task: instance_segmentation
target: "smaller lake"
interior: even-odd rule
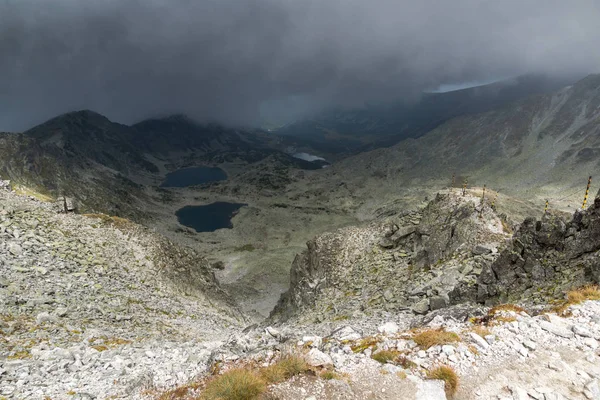
[[[159,186],[164,187],[184,187],[196,185],[225,180],[227,179],[227,175],[221,168],[215,167],[192,167],[190,168],[181,169],[167,174],[164,182]]]
[[[198,232],[213,232],[219,229],[227,228],[230,229],[234,227],[231,220],[238,212],[241,207],[247,204],[222,202],[216,202],[211,204],[199,206],[187,206],[180,209],[176,212],[179,223],[186,226],[194,229]]]

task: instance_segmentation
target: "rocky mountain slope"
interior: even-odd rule
[[[294,264],[293,296],[282,302],[288,320],[275,326],[244,326],[244,318],[216,282],[207,261],[192,250],[174,244],[154,232],[120,218],[98,215],[63,214],[61,207],[11,192],[3,182],[0,191],[0,267],[3,273],[0,282],[0,395],[10,399],[79,399],[122,398],[133,399],[198,398],[211,381],[236,368],[255,369],[276,364],[282,354],[298,354],[308,365],[306,372],[268,386],[266,397],[280,399],[428,399],[445,399],[444,383],[433,376],[436,366],[449,365],[461,379],[454,399],[516,398],[521,399],[595,399],[600,396],[598,360],[600,308],[597,300],[561,307],[563,318],[551,313],[542,315],[551,305],[488,309],[476,304],[467,294],[481,292],[465,290],[461,298],[454,295],[459,287],[478,288],[485,271],[501,266],[510,253],[518,261],[515,246],[523,242],[522,258],[553,256],[563,243],[591,243],[566,266],[543,263],[540,268],[582,268],[584,273],[568,275],[570,286],[594,281],[580,263],[596,260],[599,197],[590,209],[577,214],[562,236],[547,232],[558,225],[554,216],[547,217],[532,236],[528,220],[510,242],[505,220],[474,192],[464,196],[456,192],[439,195],[424,208],[318,238]],[[534,278],[530,285],[544,288],[544,280]],[[558,293],[541,293],[540,301]],[[353,292],[341,293],[347,283]]]
[[[450,185],[454,173],[457,188],[467,179],[469,185],[486,186],[501,193],[499,204],[502,205],[504,195],[520,200],[522,204],[512,204],[511,214],[520,210],[522,216],[530,214],[535,206],[540,214],[547,198],[551,208],[573,211],[583,200],[587,178],[597,170],[599,160],[594,156],[600,147],[598,134],[600,111],[600,75],[591,75],[573,85],[551,94],[535,96],[486,113],[457,117],[447,122],[420,138],[405,140],[390,148],[375,150],[344,159],[314,178],[311,186],[331,193],[329,197],[333,201],[345,198],[355,206],[358,213],[366,218],[372,218],[381,205],[409,195],[420,189],[425,195]],[[331,187],[331,181],[343,182],[343,187]],[[592,187],[598,190],[595,180]]]
[[[467,302],[494,304],[510,302],[538,303],[561,297],[569,289],[591,283],[600,284],[600,192],[589,209],[577,211],[571,218],[559,212],[548,212],[539,220],[530,217],[517,227],[514,234],[505,217],[497,214],[488,201],[470,192],[463,196],[460,191],[439,194],[424,209],[399,214],[357,227],[351,227],[324,234],[309,242],[307,250],[296,257],[291,270],[290,289],[281,299],[270,317],[285,320],[291,317],[301,321],[319,322],[392,311],[409,310],[419,314]]]
[[[103,212],[142,220],[152,206],[160,202],[160,193],[154,193],[151,187],[158,186],[166,173],[175,169],[201,164],[212,165],[236,161],[251,164],[269,157],[275,158],[279,164],[299,168],[316,168],[310,163],[295,159],[280,150],[276,139],[257,132],[244,132],[215,125],[200,125],[182,116],[173,116],[162,119],[147,120],[131,126],[114,123],[103,116],[88,110],[58,116],[21,134],[0,133],[0,176],[13,182],[52,196],[66,195],[75,199],[82,210]]]
[[[283,296],[273,315],[295,315],[304,314],[317,321],[327,318],[342,319],[374,309],[393,311],[412,309],[419,313],[446,307],[451,301],[450,297],[459,281],[472,286],[485,266],[494,260],[507,237],[502,220],[487,203],[473,193],[464,196],[451,192],[439,195],[425,207],[411,212],[403,212],[362,226],[343,228],[335,232],[325,234],[308,243],[308,250],[297,257],[292,265],[290,291]]]
[[[73,385],[94,387],[98,394],[111,392],[109,382],[120,377],[128,362],[119,349],[124,344],[133,344],[138,353],[162,349],[167,341],[189,342],[189,346],[198,341],[208,342],[220,339],[223,333],[244,323],[244,318],[226,293],[221,289],[207,260],[191,249],[179,246],[141,226],[120,218],[103,215],[79,215],[58,213],[55,205],[20,196],[0,187],[0,360],[1,395],[14,395],[18,398],[43,398],[42,394],[55,398],[65,395]],[[112,372],[97,377],[86,372],[93,366],[112,365]],[[45,388],[48,381],[55,381],[55,386]],[[162,354],[168,358],[175,354]]]

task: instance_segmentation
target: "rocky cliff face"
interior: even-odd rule
[[[512,239],[510,244],[501,254],[495,262],[486,267],[478,279],[476,301],[490,303],[522,300],[542,300],[549,296],[553,297],[560,296],[566,289],[587,283],[600,283],[600,191],[589,209],[575,212],[570,220],[562,214],[554,213],[546,213],[540,221],[529,217],[520,226]]]
[[[356,314],[409,309],[419,314],[445,307],[458,300],[452,297],[460,283],[470,288],[474,285],[480,272],[498,256],[498,248],[502,247],[507,236],[502,220],[491,207],[473,192],[464,197],[457,193],[440,194],[424,208],[411,212],[401,212],[394,216],[362,226],[345,228],[322,235],[307,244],[308,250],[297,256],[292,266],[290,289],[281,299],[271,317],[284,319],[296,316],[320,320],[349,318]]]
[[[410,310],[418,314],[466,302],[491,304],[521,301],[540,303],[562,296],[566,290],[589,283],[600,283],[600,196],[588,210],[576,212],[570,221],[560,212],[548,212],[539,222],[530,217],[521,223],[513,237],[510,226],[490,206],[472,194],[441,193],[424,208],[359,227],[350,227],[320,236],[307,244],[308,249],[297,256],[292,266],[290,290],[283,295],[271,318],[285,319],[295,317],[320,321],[337,320],[387,311]]]

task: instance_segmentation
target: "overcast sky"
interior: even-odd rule
[[[330,106],[351,106],[403,97],[412,98],[423,90],[432,90],[443,84],[487,81],[532,72],[567,73],[600,72],[600,8],[598,0],[437,0],[11,0],[0,0],[0,130],[22,130],[60,113],[80,109],[93,109],[118,122],[131,123],[153,115],[181,112],[200,120],[215,120],[230,124],[255,124],[263,107],[300,113]]]

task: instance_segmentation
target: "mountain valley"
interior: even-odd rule
[[[291,380],[268,381],[270,399],[441,399],[452,394],[444,383],[427,374],[440,364],[453,366],[462,380],[455,399],[510,398],[521,399],[599,398],[600,291],[600,195],[594,173],[600,166],[600,75],[593,75],[555,91],[497,103],[459,115],[446,115],[444,122],[408,138],[376,148],[342,155],[277,133],[200,124],[180,115],[151,119],[126,127],[90,110],[67,113],[22,133],[0,133],[0,323],[0,398],[103,399],[107,398],[176,399],[169,390],[186,387],[181,398],[202,398],[200,392],[228,368],[248,368],[259,371],[278,362],[281,354],[301,353],[311,367]],[[451,340],[425,346],[418,335],[427,331],[450,333]],[[332,162],[310,161],[293,156],[304,151]],[[589,175],[592,179],[587,208],[582,206]],[[532,371],[530,380],[510,368],[512,362],[522,371]],[[381,363],[375,355],[385,351],[390,358]],[[168,180],[183,172],[180,182]]]

